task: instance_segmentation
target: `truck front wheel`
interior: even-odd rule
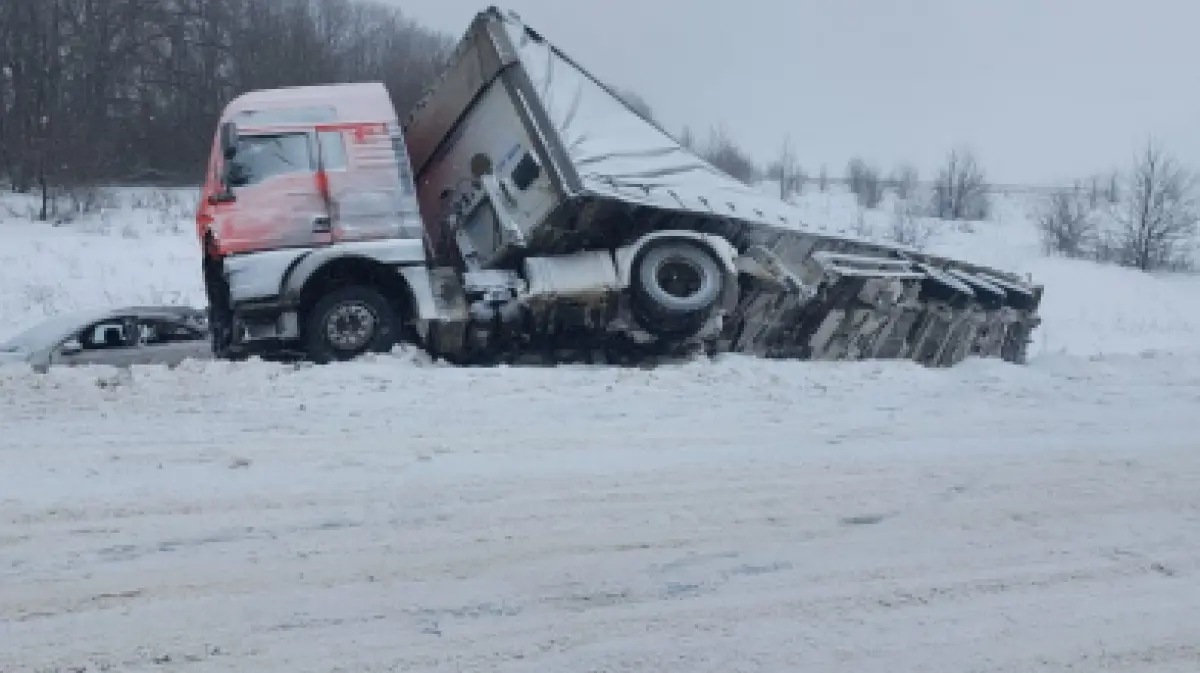
[[[306,313],[303,335],[304,348],[309,358],[318,363],[349,360],[368,352],[387,353],[396,341],[396,320],[395,311],[381,293],[371,287],[354,285],[341,287],[326,294],[316,301]]]

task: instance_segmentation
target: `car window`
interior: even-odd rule
[[[313,171],[308,134],[283,134],[244,136],[239,137],[237,153],[230,164],[230,185],[240,187],[257,184],[271,177],[293,173]]]
[[[138,327],[142,343],[146,345],[153,345],[206,340],[206,335],[201,331],[181,323],[172,322],[167,320],[145,319],[138,322]]]
[[[107,350],[130,347],[135,343],[123,319],[112,319],[96,323],[84,329],[80,335],[79,342],[83,350]]]

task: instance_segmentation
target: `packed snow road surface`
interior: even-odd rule
[[[0,368],[0,671],[644,671],[684,673],[750,671],[1200,671],[1200,357],[1147,354],[1091,359],[1045,355],[1026,367],[975,361],[941,372],[905,363],[774,363],[739,357],[661,368],[451,369],[400,356],[319,368],[196,362],[175,370],[59,370],[44,376]]]

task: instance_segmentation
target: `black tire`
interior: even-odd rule
[[[369,352],[382,353],[390,351],[396,340],[397,317],[391,305],[379,291],[367,286],[352,285],[339,288],[324,295],[306,311],[303,333],[303,347],[308,357],[314,362],[322,364],[334,361],[346,361]]]
[[[664,336],[681,336],[698,329],[708,317],[720,301],[724,290],[725,272],[720,262],[708,247],[687,239],[662,239],[648,244],[637,254],[631,269],[631,286],[634,303],[639,318],[647,329]]]
[[[221,261],[210,257],[206,253],[202,262],[202,272],[204,280],[207,303],[207,329],[209,330],[211,351],[215,359],[228,360],[238,359],[232,349],[232,313],[229,307],[229,289],[223,274]]]

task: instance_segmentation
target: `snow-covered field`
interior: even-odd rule
[[[1035,274],[1047,284],[1044,324],[1028,367],[973,360],[951,370],[929,370],[904,362],[830,363],[770,362],[731,356],[648,370],[599,367],[455,369],[408,351],[334,367],[189,362],[175,371],[76,369],[40,374],[0,367],[0,671],[722,671],[1200,671],[1200,282],[1043,258],[1025,214],[1028,204],[1013,198],[971,233],[940,223],[933,247]],[[9,221],[0,251],[0,338],[47,313],[103,302],[202,301],[186,201],[174,211],[127,209],[57,228]],[[856,218],[848,199],[815,195],[804,203],[815,217]]]
[[[51,315],[99,306],[153,303],[204,305],[203,285],[195,239],[194,213],[197,190],[144,188],[116,191],[104,199],[101,209],[64,224],[33,222],[29,216],[38,212],[38,198],[0,193],[0,230],[4,239],[0,246],[0,340]]]

